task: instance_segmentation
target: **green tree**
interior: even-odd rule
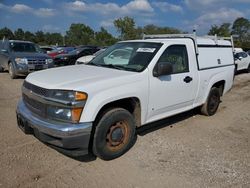
[[[84,24],[76,23],[78,24],[71,24],[70,28],[69,29],[66,33],[66,43],[72,45],[84,45],[92,43],[94,38],[94,31],[88,26]]]
[[[150,25],[147,25],[142,28],[142,32],[145,34],[179,34],[183,32],[175,28],[167,27],[160,27],[152,24],[148,24]]]
[[[48,33],[48,32],[44,34],[45,42],[45,44],[50,45],[63,45],[63,36],[59,33]]]
[[[95,34],[95,38],[93,43],[97,44],[95,45],[104,46],[109,46],[115,43],[116,41],[117,43],[117,39],[115,39],[110,33],[109,34],[107,30],[102,27],[101,27],[100,31],[96,32]]]
[[[242,18],[238,18],[234,21],[232,29],[232,34],[239,35],[239,39],[241,40],[245,38],[249,33],[250,35],[250,21],[248,19],[244,18],[240,17]]]
[[[35,34],[35,42],[39,44],[46,44],[47,41],[45,41],[45,35],[43,31],[37,31]]]
[[[30,31],[26,31],[24,34],[24,40],[28,41],[35,42],[35,38],[36,36],[32,33]]]
[[[136,39],[137,35],[137,32],[135,27],[135,23],[134,19],[127,16],[123,18],[121,18],[114,20],[114,26],[115,26],[117,30],[120,34],[119,38],[122,40]]]
[[[211,26],[211,29],[209,30],[208,35],[216,35],[224,37],[228,37],[232,34],[230,34],[231,32],[230,28],[231,24],[229,23],[223,23],[223,24],[219,26],[215,25]]]
[[[14,30],[15,39],[18,40],[24,40],[25,36],[24,35],[24,31],[20,28],[18,28],[15,32]]]
[[[14,34],[13,33],[9,28],[5,27],[1,29],[0,30],[0,40],[1,40],[5,37],[7,39],[14,39]]]
[[[248,19],[241,17],[242,18],[238,18],[234,21],[232,29],[232,34],[238,36],[236,37],[235,38],[235,46],[240,47],[246,50],[249,50],[250,48],[250,21]]]

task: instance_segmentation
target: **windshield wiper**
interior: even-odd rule
[[[113,68],[121,70],[125,70],[123,68],[123,66],[116,65],[110,64],[99,64],[99,65],[104,67]]]
[[[88,62],[90,63],[87,63],[87,65],[92,65],[101,67],[105,67],[112,68],[120,70],[135,71],[137,72],[137,70],[133,68],[127,67],[121,65],[107,64],[96,64],[92,62]]]
[[[85,64],[88,65],[101,66],[100,64],[96,64],[92,62],[88,62],[90,63]]]

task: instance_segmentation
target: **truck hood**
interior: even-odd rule
[[[22,52],[12,52],[13,56],[18,58],[22,58],[35,59],[46,59],[50,58],[47,54],[39,53]]]
[[[43,88],[52,89],[60,89],[71,90],[84,91],[93,90],[93,88],[97,89],[107,89],[107,87],[111,88],[113,87],[131,82],[135,82],[136,78],[139,73],[135,72],[124,71],[115,69],[100,67],[89,65],[72,65],[74,66],[69,66],[49,69],[36,72],[32,73],[27,76],[26,81],[30,83],[38,86]]]

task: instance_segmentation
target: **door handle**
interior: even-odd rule
[[[186,76],[183,81],[187,83],[191,82],[193,79],[192,77],[188,76]]]

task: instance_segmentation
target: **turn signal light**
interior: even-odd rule
[[[76,123],[77,122],[79,122],[81,116],[82,110],[82,108],[73,108],[71,112],[72,114],[72,121]]]
[[[75,100],[77,101],[86,100],[87,98],[87,94],[82,92],[76,92],[75,95]]]

